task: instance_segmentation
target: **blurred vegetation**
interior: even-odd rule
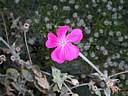
[[[95,64],[103,71],[108,69],[109,74],[113,74],[121,71],[128,70],[128,18],[127,20],[128,12],[128,0],[0,0],[0,36],[6,39],[5,27],[2,17],[3,14],[5,21],[9,38],[10,46],[16,39],[19,45],[24,44],[24,40],[22,32],[18,32],[17,28],[11,28],[12,22],[18,18],[21,18],[17,21],[23,23],[27,21],[25,20],[29,20],[32,22],[27,37],[29,43],[29,47],[31,52],[32,59],[35,65],[39,65],[42,70],[50,71],[50,66],[54,65],[58,68],[60,68],[63,72],[67,72],[71,74],[75,75],[79,77],[82,74],[87,74],[95,71],[80,58],[71,62],[65,62],[64,64],[60,65],[57,64],[50,59],[50,53],[53,49],[47,49],[45,46],[45,42],[47,38],[47,35],[49,31],[55,32],[56,27],[60,25],[68,25],[72,28],[79,28],[83,30],[84,37],[81,43],[78,44],[83,54]],[[118,94],[112,96],[128,96],[128,75],[126,74],[116,77],[121,80],[120,87],[124,89]],[[10,68],[10,66],[15,67],[15,65],[10,63],[10,61],[8,61],[1,65],[0,66],[0,72],[4,74],[6,69]],[[25,47],[23,47],[22,50],[23,51],[21,57],[27,60],[28,59]],[[5,46],[0,42],[0,48]],[[13,16],[14,20],[11,20]],[[2,55],[2,50],[0,52]],[[37,96],[39,94],[37,91]],[[16,37],[20,36],[20,38]]]

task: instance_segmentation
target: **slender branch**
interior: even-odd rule
[[[128,73],[128,69],[127,71],[125,71],[117,73],[114,74],[109,76],[111,78],[115,76]]]
[[[1,13],[4,26],[6,35],[7,42],[9,45],[9,37],[8,39],[9,36],[8,35],[6,23],[4,17],[3,13]]]
[[[68,90],[72,95],[73,93],[69,87],[64,83],[63,82],[64,85]]]
[[[70,88],[71,91],[72,90],[79,87],[90,85],[88,84],[90,83],[82,83],[84,84],[80,84]],[[62,93],[64,94],[59,95],[62,96],[70,90],[64,90],[66,91]]]
[[[8,75],[4,74],[0,74],[0,77],[6,77]]]
[[[10,49],[12,54],[13,54],[18,61],[20,58],[19,56],[10,46],[2,37],[0,37],[0,41],[1,41]]]
[[[102,76],[104,76],[104,75],[93,63],[89,60],[80,52],[79,55],[83,60],[84,58],[84,62],[85,61],[93,68]]]
[[[24,30],[24,35],[25,43],[28,55],[31,65],[32,63],[32,61],[30,53],[28,46],[26,35],[26,32]]]
[[[82,83],[84,84],[80,84],[71,88],[71,90],[75,88],[76,88],[89,85],[89,83]]]
[[[40,71],[44,74],[49,76],[53,76],[49,73],[44,71]]]

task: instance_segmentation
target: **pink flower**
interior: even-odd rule
[[[68,61],[70,61],[77,58],[79,55],[79,48],[71,43],[80,42],[83,37],[82,31],[79,29],[73,29],[72,32],[67,35],[66,34],[69,28],[69,26],[59,26],[56,31],[57,36],[55,35],[51,32],[48,33],[48,40],[46,42],[46,47],[49,48],[55,48],[55,50],[51,53],[51,57],[53,61],[57,61],[56,62],[61,64],[62,63],[67,60]]]

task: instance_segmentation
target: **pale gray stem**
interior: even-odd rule
[[[64,85],[71,94],[73,94],[73,93],[69,87],[64,83],[63,82]]]
[[[128,73],[128,69],[127,71],[125,71],[117,73],[114,74],[109,76],[109,78],[111,78],[115,76]]]
[[[32,61],[30,53],[28,46],[26,35],[26,32],[24,30],[24,36],[26,47],[29,59],[31,64],[32,64]]]
[[[2,41],[11,51],[11,52],[18,61],[20,58],[19,56],[10,46],[2,37],[0,37],[0,41]]]
[[[102,76],[104,76],[104,75],[93,63],[89,60],[88,60],[80,51],[79,56],[85,61],[94,69]]]
[[[9,43],[9,37],[8,39],[9,36],[8,35],[6,23],[4,17],[3,13],[1,13],[2,15],[3,22],[5,30],[6,35],[7,43]]]

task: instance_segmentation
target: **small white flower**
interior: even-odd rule
[[[73,18],[77,18],[78,17],[78,13],[74,12],[76,13],[73,13]]]
[[[118,40],[118,41],[122,42],[123,41],[123,37],[119,37]]]
[[[124,68],[125,62],[123,61],[121,61],[118,67],[119,67],[120,70],[124,70]]]
[[[75,0],[69,0],[69,4],[75,4]]]
[[[117,19],[117,13],[115,13],[112,15],[112,19]]]
[[[86,52],[83,53],[85,54],[83,55],[88,56],[88,53]]]
[[[124,0],[120,0],[120,3],[123,4],[124,2]]]
[[[80,82],[76,79],[71,79],[72,84],[74,85],[78,85],[79,83]]]
[[[108,51],[107,50],[103,50],[103,55],[108,55]]]
[[[116,67],[118,66],[118,63],[117,62],[113,62],[113,66]]]
[[[128,80],[126,80],[125,83],[128,87]]]
[[[118,10],[116,8],[112,8],[112,11],[115,12]]]
[[[108,63],[104,63],[104,68],[108,68],[109,67]]]
[[[0,55],[0,64],[2,64],[5,60],[6,62],[6,58],[5,55]]]
[[[99,32],[102,33],[103,33],[103,29],[100,29]]]
[[[25,62],[23,60],[19,60],[19,62],[22,66]]]
[[[105,20],[104,23],[105,25],[109,25],[111,23],[107,20]]]
[[[87,34],[90,34],[91,32],[91,30],[90,29],[86,27],[86,29],[85,29]]]
[[[71,10],[70,6],[63,6],[63,10],[66,11],[70,11]]]
[[[92,15],[88,15],[87,17],[90,21],[92,19]]]
[[[25,23],[24,22],[24,27],[23,25],[24,29],[29,29],[30,25],[31,24]]]
[[[118,14],[118,19],[121,19],[122,17],[122,15],[120,14]]]
[[[90,43],[94,42],[94,40],[91,36],[91,38],[89,38]]]
[[[123,37],[126,39],[128,39],[128,36],[126,35]]]
[[[74,7],[75,9],[79,9],[79,5],[75,5]]]
[[[111,58],[109,56],[107,59],[107,62],[110,62],[111,60]]]
[[[20,52],[21,50],[21,48],[19,47],[17,47],[15,48],[16,52]]]
[[[96,11],[101,12],[101,9],[99,9]]]
[[[106,0],[101,0],[105,3],[108,1]]]
[[[77,24],[77,25],[81,26],[85,25],[85,23],[83,19],[80,19]]]
[[[104,15],[102,16],[106,16],[106,12],[101,13]]]
[[[108,4],[111,5],[112,5],[112,1],[108,1]]]
[[[94,35],[94,37],[99,37],[99,33],[97,32],[95,32]]]
[[[101,51],[105,50],[105,48],[106,47],[102,46],[100,48]]]
[[[15,0],[15,2],[17,5],[20,1],[21,0]]]
[[[92,0],[92,3],[96,3],[96,1],[94,0]]]
[[[67,24],[69,24],[71,22],[70,19],[66,19],[65,22]]]
[[[114,32],[113,31],[109,31],[108,35],[109,33],[109,36],[114,36]]]
[[[44,19],[45,23],[49,21],[49,18],[48,17],[44,17]]]
[[[66,2],[66,0],[60,0],[60,2]]]
[[[46,25],[47,30],[48,29],[52,29],[52,24],[48,23]]]
[[[54,5],[53,8],[54,11],[58,10],[58,6],[56,5]]]
[[[98,5],[95,3],[94,2],[92,6],[95,7]]]
[[[123,6],[119,6],[118,9],[121,10],[123,9]]]
[[[15,61],[16,60],[15,56],[12,55],[11,58],[12,61]]]
[[[0,60],[6,61],[6,56],[4,55],[0,55]]]
[[[89,6],[90,5],[86,4],[86,8],[89,8]]]
[[[116,53],[116,58],[119,59],[121,57],[119,53]]]
[[[101,48],[97,45],[96,48],[98,50]]]
[[[118,22],[116,21],[114,21],[114,25],[118,25]]]
[[[94,92],[98,89],[97,86],[93,85],[95,86],[92,86],[92,91],[94,91]]]
[[[116,36],[121,36],[121,32],[119,30],[117,33],[116,31]]]
[[[90,43],[86,43],[84,47],[86,51],[87,50],[90,48]]]
[[[106,83],[109,88],[111,88],[114,84],[112,80],[108,80],[107,83]]]
[[[93,52],[89,55],[93,58],[96,56],[94,52]]]
[[[106,6],[108,10],[112,10],[112,6],[110,4],[106,4],[108,5]]]

